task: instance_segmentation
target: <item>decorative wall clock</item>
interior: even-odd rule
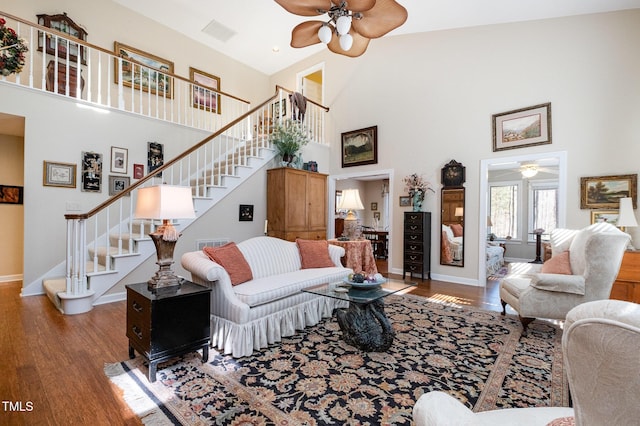
[[[452,160],[442,168],[441,175],[441,180],[444,187],[461,187],[464,183],[466,179],[465,174],[465,168],[462,164],[455,161],[456,160]]]

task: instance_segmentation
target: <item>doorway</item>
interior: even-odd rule
[[[566,227],[567,171],[567,155],[566,151],[554,152],[522,155],[481,160],[480,177],[480,200],[479,211],[480,215],[478,223],[486,223],[489,215],[489,171],[497,169],[514,168],[518,168],[523,164],[527,164],[540,163],[546,161],[554,161],[558,167],[558,174],[557,227]],[[479,255],[479,262],[478,281],[480,285],[485,285],[487,276],[485,263],[487,242],[487,229],[480,225],[478,235],[479,247],[478,251]]]
[[[390,268],[393,256],[392,242],[393,238],[393,206],[391,202],[394,198],[393,193],[393,188],[394,174],[392,169],[364,172],[358,172],[336,175],[330,175],[328,180],[329,200],[329,222],[327,230],[327,234],[328,238],[335,236],[336,198],[334,195],[340,184],[338,182],[348,180],[353,181],[357,181],[358,186],[364,188],[375,182],[374,186],[379,193],[379,198],[375,200],[372,196],[368,201],[365,196],[362,201],[365,208],[364,212],[358,212],[358,216],[363,219],[362,224],[368,226],[372,225],[371,218],[373,218],[373,213],[379,212],[381,215],[378,225],[388,229],[387,242],[387,264]],[[385,207],[380,200],[387,199],[388,205],[384,211]],[[382,213],[386,213],[386,220],[382,218]],[[377,204],[372,207],[372,202]]]
[[[323,82],[324,78],[324,63],[320,63],[297,74],[296,78],[297,90],[300,94],[301,93],[308,99],[320,105],[324,105],[324,86]]]
[[[10,202],[3,201],[0,205],[0,215],[3,219],[3,243],[0,249],[0,282],[18,281],[23,279],[24,243],[24,205],[14,203],[12,199]],[[0,181],[1,185],[24,187],[24,147],[25,121],[23,117],[0,113]]]

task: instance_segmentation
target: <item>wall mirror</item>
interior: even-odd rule
[[[464,267],[464,262],[465,202],[465,188],[462,186],[465,180],[465,168],[454,160],[451,160],[442,170],[441,209],[440,264],[445,265]]]
[[[441,193],[442,206],[441,213],[441,252],[440,263],[444,265],[459,266],[464,266],[464,210],[465,188],[460,188],[452,189],[442,188]]]

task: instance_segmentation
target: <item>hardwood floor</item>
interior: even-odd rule
[[[98,306],[88,313],[74,316],[63,316],[45,296],[20,297],[21,282],[0,284],[0,393],[3,403],[0,413],[0,424],[7,425],[136,425],[142,424],[120,398],[120,390],[111,383],[103,371],[105,363],[114,363],[128,358],[128,343],[125,335],[126,319],[126,305],[124,301]],[[490,310],[500,310],[497,281],[489,281],[487,289],[436,281],[418,281],[418,287],[411,293],[422,296],[438,298]],[[381,272],[386,271],[386,262],[380,265]],[[15,411],[19,404],[24,411]]]

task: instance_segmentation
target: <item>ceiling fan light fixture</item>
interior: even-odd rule
[[[318,31],[318,36],[321,42],[325,44],[327,44],[331,41],[332,35],[332,30],[328,24],[323,24]]]
[[[533,177],[538,173],[538,169],[537,165],[533,164],[529,164],[527,165],[523,165],[520,169],[521,175],[525,178],[529,178]]]
[[[350,34],[346,33],[348,34],[341,35],[339,39],[340,46],[342,50],[346,51],[350,50],[353,44],[353,38]]]
[[[338,34],[342,36],[348,34],[351,28],[351,17],[348,15],[342,15],[337,19],[336,23],[336,27]]]

